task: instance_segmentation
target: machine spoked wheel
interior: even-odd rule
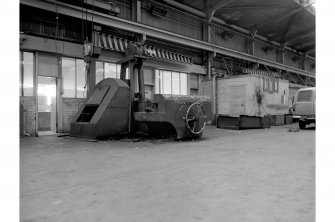
[[[187,110],[185,118],[187,127],[190,131],[191,133],[196,134],[196,135],[201,134],[205,127],[206,123],[206,112],[204,106],[197,102],[196,102],[192,104],[191,104]]]

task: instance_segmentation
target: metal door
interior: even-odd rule
[[[230,86],[230,112],[232,116],[234,116],[245,115],[246,111],[246,104],[245,106],[246,100],[246,86],[244,85],[238,85],[234,86]]]

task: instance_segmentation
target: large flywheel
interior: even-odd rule
[[[188,107],[185,118],[187,128],[191,131],[190,132],[197,135],[197,134],[201,134],[205,127],[206,123],[206,111],[203,105],[198,102],[194,102]]]

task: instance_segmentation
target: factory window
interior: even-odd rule
[[[263,78],[263,91],[266,92],[268,91],[268,87],[267,84],[268,78]]]
[[[85,68],[85,64],[83,60],[79,59],[69,58],[64,58],[63,56],[62,61],[62,77],[63,83],[62,81],[63,89],[63,97],[74,98],[85,98],[86,96],[86,83]]]
[[[271,91],[278,93],[279,89],[279,80],[277,79],[273,79],[273,83],[272,87],[273,85],[273,90]]]
[[[271,79],[272,78],[268,78],[264,77],[263,80],[263,91],[266,92],[273,93],[275,91],[276,87],[276,81]],[[278,85],[277,86],[278,88]],[[278,90],[277,91],[278,93]]]
[[[33,96],[33,86],[34,66],[34,54],[29,52],[21,52],[20,54],[21,60],[19,80],[20,80],[19,89],[20,87],[20,96]]]
[[[187,95],[187,74],[185,73],[175,72],[164,70],[156,70],[155,79],[155,93],[160,94],[168,94],[183,95]]]
[[[100,82],[102,80],[106,78],[120,78],[121,65],[114,63],[99,61],[97,61],[96,64],[96,84]],[[126,79],[129,79],[128,68],[127,70]]]

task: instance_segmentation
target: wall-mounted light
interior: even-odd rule
[[[22,43],[27,39],[25,38],[20,38],[20,45],[24,44]]]
[[[263,45],[262,50],[267,53],[268,52],[272,52],[274,48],[268,45],[265,46],[264,47]]]
[[[109,3],[109,7],[105,9],[108,9],[108,13],[112,15],[116,15],[120,14],[120,10],[121,12],[119,5],[118,7],[115,0],[106,0],[107,3]]]
[[[296,56],[294,56],[290,59],[294,62],[296,62],[298,59],[298,57]]]
[[[232,39],[234,35],[233,33],[226,30],[223,30],[221,34],[221,36],[225,39]]]
[[[151,7],[151,14],[157,16],[161,17],[165,17],[168,12],[168,11],[164,6],[156,4],[152,4]]]

